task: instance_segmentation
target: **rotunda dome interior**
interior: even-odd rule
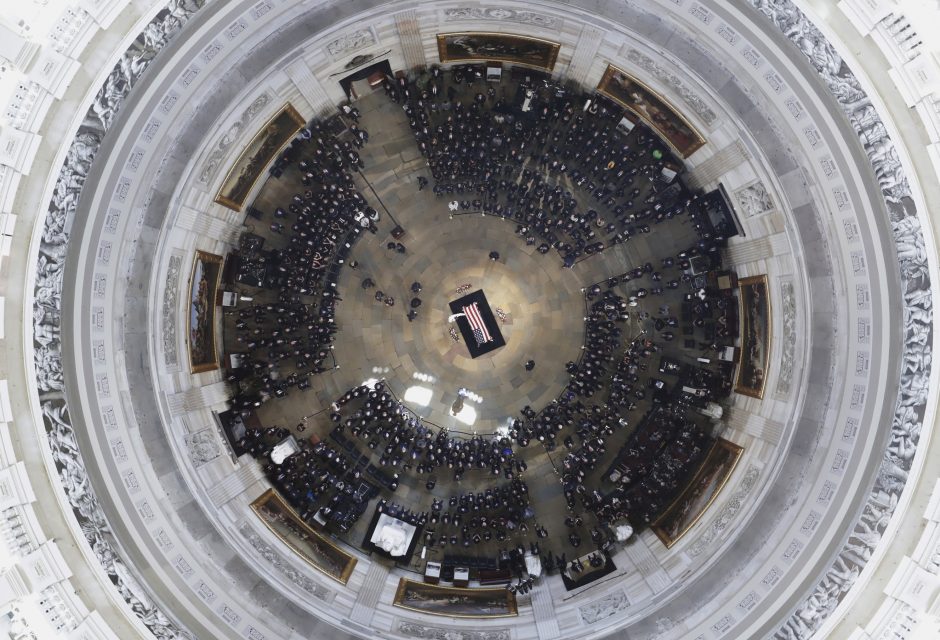
[[[921,9],[885,2],[793,0],[475,3],[390,1],[184,0],[136,3],[88,0],[72,5],[24,5],[0,21],[0,93],[10,100],[0,127],[4,371],[0,379],[2,542],[9,552],[0,591],[0,630],[14,638],[422,638],[474,640],[935,637],[940,586],[938,455],[930,456],[937,390],[931,363],[936,256],[930,212],[937,194],[936,46],[917,35]]]

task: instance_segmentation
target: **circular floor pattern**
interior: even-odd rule
[[[557,219],[559,242],[542,254],[537,246],[548,230],[530,208],[536,199],[548,210],[554,206],[547,194],[525,199],[521,185],[532,189],[543,172],[531,158],[520,160],[509,181],[519,188],[519,209],[511,215],[483,215],[465,186],[454,185],[454,193],[419,187],[419,178],[432,175],[400,107],[379,92],[356,101],[371,140],[360,150],[363,167],[351,176],[356,189],[380,215],[374,234],[362,230],[332,272],[339,301],[333,310],[336,325],[326,366],[306,391],[290,391],[290,401],[264,402],[254,416],[270,432],[288,433],[330,447],[353,436],[352,459],[372,461],[378,482],[391,492],[387,498],[420,514],[432,508],[431,499],[448,500],[501,483],[511,471],[525,486],[533,508],[532,529],[511,534],[511,542],[526,542],[535,525],[549,526],[553,550],[576,555],[581,542],[594,536],[592,516],[571,525],[582,534],[565,536],[560,524],[578,507],[573,488],[578,482],[599,487],[609,480],[604,473],[637,429],[651,430],[653,406],[681,388],[678,380],[653,380],[666,356],[688,363],[688,376],[700,375],[697,357],[711,343],[703,324],[692,330],[691,277],[681,273],[686,251],[696,251],[703,228],[690,212],[674,215],[680,196],[659,203],[649,159],[661,144],[646,134],[630,137],[632,172],[598,188],[593,181],[606,175],[581,158],[594,177],[586,184],[585,174],[547,175],[546,182],[568,192],[576,211],[602,210],[595,221]],[[330,405],[358,386],[382,379],[395,399],[429,426],[445,429],[449,438],[459,440],[498,433],[513,442],[508,467],[482,465],[466,478],[454,459],[415,473],[403,444],[404,459],[389,458],[387,439],[400,437],[389,429],[375,431],[366,446],[354,424],[358,403],[331,412]],[[462,336],[455,342],[449,331],[450,302],[475,291],[483,291],[492,310],[506,313],[499,325],[506,345],[473,359]],[[275,220],[270,233],[263,231],[276,209],[298,199],[308,200],[298,164],[267,181],[255,202],[265,246],[280,252],[297,250]],[[667,488],[678,468],[693,469],[690,459],[705,450],[688,434],[700,434],[703,442],[713,426],[688,406],[677,413],[688,428],[650,457],[672,467],[657,483]],[[603,252],[585,251],[571,268],[563,268],[566,240],[586,242],[608,239]],[[344,522],[343,539],[357,547],[364,536],[368,518]],[[459,543],[458,536],[443,534],[426,542],[432,559]],[[408,318],[414,282],[421,283],[417,318]],[[277,295],[275,290],[254,290],[255,303],[269,304]],[[498,544],[489,540],[471,550],[484,556],[496,554]],[[614,192],[635,215],[610,210]],[[461,388],[468,392],[461,415],[452,413]],[[628,242],[613,242],[613,233],[629,227]],[[423,555],[407,565],[420,572]],[[645,512],[634,520],[650,522],[654,516]],[[676,426],[670,418],[663,418],[668,433]],[[391,232],[398,225],[406,232],[395,239]],[[654,221],[654,202],[664,209]],[[560,130],[579,129],[569,123],[558,125]],[[461,550],[470,545],[464,529]],[[585,126],[607,127],[600,119]],[[319,293],[304,304],[318,305]],[[343,474],[352,466],[343,458]],[[591,378],[600,370],[606,380]]]
[[[410,386],[419,385],[433,389],[433,400],[425,408],[406,403],[425,419],[443,427],[463,428],[449,411],[460,387],[482,397],[482,402],[471,402],[478,416],[473,429],[486,434],[528,404],[540,408],[559,395],[568,381],[564,363],[577,359],[583,341],[584,325],[583,317],[584,297],[576,274],[559,268],[556,259],[531,251],[520,251],[521,241],[511,234],[511,223],[495,218],[459,216],[451,220],[441,214],[439,224],[410,226],[404,240],[411,249],[404,255],[387,251],[379,236],[363,238],[352,253],[361,266],[345,272],[340,281],[344,299],[337,311],[338,333],[334,351],[341,368],[331,376],[334,382],[345,381],[346,388],[372,377],[385,378],[393,392],[401,399]],[[460,297],[456,289],[465,286],[484,292],[492,309],[500,308],[508,314],[508,320],[499,324],[507,345],[473,360],[462,340],[455,342],[448,331],[449,302]],[[371,277],[380,291],[395,298],[396,305],[391,308],[375,300],[373,290],[363,290],[356,279]],[[410,323],[406,317],[412,281],[422,285],[417,319]],[[528,358],[537,362],[534,370],[528,373],[523,365]],[[490,250],[501,254],[496,262],[488,257]]]

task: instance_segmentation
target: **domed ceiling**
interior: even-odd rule
[[[9,424],[3,470],[11,559],[5,624],[74,637],[425,638],[702,638],[915,637],[930,625],[937,591],[935,468],[929,461],[935,254],[926,209],[936,196],[925,149],[903,147],[912,134],[892,118],[928,94],[932,55],[898,10],[874,2],[814,7],[782,2],[537,2],[504,4],[175,0],[145,8],[98,1],[6,27],[4,84],[14,89],[3,123],[2,200],[13,236],[6,249],[3,416]],[[450,591],[423,575],[431,564],[469,564],[491,556],[503,560],[491,591]],[[908,65],[891,73],[898,95],[864,69],[842,41],[860,33]],[[419,529],[404,561],[391,536],[406,525]],[[488,59],[493,77],[475,79],[472,65]],[[299,459],[318,479],[298,488]]]

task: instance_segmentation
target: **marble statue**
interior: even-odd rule
[[[414,526],[407,524],[400,520],[383,515],[379,520],[376,528],[369,539],[374,545],[395,557],[401,557],[407,554],[408,549],[415,531]]]

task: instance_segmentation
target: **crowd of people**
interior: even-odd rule
[[[298,296],[281,292],[277,303],[253,304],[239,308],[234,326],[234,344],[241,357],[240,366],[231,373],[230,381],[240,381],[239,393],[232,398],[233,407],[246,415],[269,399],[286,396],[292,386],[304,391],[311,387],[310,376],[332,368],[331,342],[336,331],[333,308],[339,296],[324,295],[320,307],[305,302]]]
[[[429,527],[425,529],[425,543],[429,546],[461,545],[465,548],[494,540],[501,543],[517,530],[525,534],[529,529],[528,521],[534,517],[534,512],[529,503],[528,487],[525,482],[517,478],[501,486],[489,487],[476,493],[470,492],[452,496],[448,500],[434,499],[430,507]]]
[[[637,427],[618,456],[613,469],[607,479],[616,487],[595,503],[594,508],[598,518],[609,521],[628,521],[637,528],[648,526],[668,505],[690,473],[707,453],[711,439],[701,426],[689,418],[689,414],[682,405],[677,403],[654,408]]]
[[[515,457],[509,437],[451,437],[446,430],[428,426],[395,398],[382,381],[376,381],[373,386],[361,385],[344,393],[333,405],[330,417],[339,428],[363,441],[369,449],[379,451],[379,465],[396,467],[422,474],[429,474],[441,469],[452,470],[454,481],[459,481],[468,471],[479,470],[510,479],[525,468],[525,462]]]
[[[565,266],[641,235],[659,233],[668,247],[677,222],[688,226],[695,244],[661,258],[657,266],[646,263],[589,288],[584,349],[579,360],[566,365],[570,380],[560,398],[538,411],[527,405],[511,426],[510,435],[521,448],[535,441],[552,453],[561,439],[568,451],[559,470],[569,511],[581,510],[593,520],[590,537],[600,550],[611,542],[605,530],[619,519],[639,526],[649,523],[673,498],[709,446],[711,429],[696,411],[704,398],[691,402],[676,384],[670,394],[662,381],[645,374],[647,361],[677,337],[682,322],[683,335],[700,335],[699,349],[713,355],[734,336],[726,313],[728,298],[694,278],[691,260],[700,258],[699,270],[720,269],[719,248],[727,228],[716,230],[697,203],[698,196],[660,176],[672,161],[660,141],[640,128],[628,137],[616,128],[622,114],[602,106],[582,110],[584,96],[543,80],[519,87],[532,102],[529,114],[491,89],[477,89],[471,100],[464,101],[440,70],[433,70],[425,87],[385,87],[390,98],[402,103],[417,145],[426,160],[436,196],[453,200],[449,210],[481,212],[514,220],[516,235],[543,254],[556,250]],[[650,408],[641,423],[667,440],[674,435],[670,448],[644,448],[647,467],[619,477],[615,490],[606,494],[587,480],[607,455],[606,441],[631,424],[639,407]],[[724,398],[730,388],[726,376],[697,367],[688,378],[689,385],[707,377],[709,384],[700,386],[708,400]],[[683,292],[691,312],[681,317],[662,302]],[[645,328],[638,337],[627,338],[623,325],[633,313]],[[579,515],[567,541],[574,549],[581,545],[583,518]],[[459,86],[458,74],[473,84],[471,71],[457,69],[451,78]],[[567,563],[549,553],[547,565],[563,568]],[[629,442],[646,432],[638,429]],[[612,502],[627,509],[611,509]]]
[[[640,125],[628,134],[617,127],[622,113],[597,101],[584,108],[586,95],[543,79],[525,81],[517,87],[528,108],[490,86],[483,90],[468,67],[447,72],[434,68],[419,86],[405,77],[385,82],[387,96],[401,105],[431,178],[418,177],[418,190],[428,187],[454,211],[478,211],[510,220],[518,237],[542,254],[556,253],[563,268],[641,236],[660,242],[657,258],[585,288],[585,339],[579,359],[566,363],[568,378],[563,392],[545,407],[524,407],[505,433],[460,437],[423,421],[400,402],[381,380],[352,388],[332,403],[326,421],[338,439],[363,445],[353,456],[394,473],[393,492],[404,475],[424,474],[428,491],[408,503],[379,502],[379,510],[424,527],[423,540],[428,547],[498,548],[498,558],[519,580],[512,588],[523,594],[533,586],[523,558],[537,555],[545,569],[575,576],[586,571],[581,559],[568,560],[566,553],[590,542],[586,563],[595,568],[605,565],[616,524],[627,522],[638,528],[652,523],[691,477],[712,442],[711,426],[700,411],[704,403],[721,400],[731,389],[726,369],[713,366],[676,366],[676,385],[654,378],[655,360],[682,348],[714,355],[735,337],[734,299],[695,274],[721,268],[719,248],[727,229],[717,229],[697,206],[698,196],[664,174],[676,161],[658,138]],[[346,143],[316,125],[306,130],[292,153],[305,189],[275,213],[274,233],[290,234],[288,248],[275,257],[278,302],[239,308],[234,334],[251,376],[233,399],[233,407],[246,414],[269,398],[284,396],[292,385],[309,387],[309,376],[330,369],[335,307],[341,300],[330,270],[362,230],[374,230],[375,212],[353,185],[352,173],[363,164],[356,151],[369,135],[355,124]],[[264,464],[270,478],[306,520],[318,512],[346,525],[360,516],[368,499],[357,488],[363,468],[330,445],[301,441],[301,451],[280,465]],[[538,445],[554,464],[558,475],[540,481],[560,483],[566,509],[566,535],[555,532],[556,554],[547,547],[548,529],[535,521],[525,471]],[[446,470],[452,482],[501,478],[504,484],[441,498],[433,495],[438,473]],[[245,445],[252,454],[264,458],[286,429],[250,430]],[[367,276],[360,288],[388,307],[396,302]],[[416,318],[421,284],[412,284],[408,320]],[[388,251],[406,253],[403,243],[390,241]],[[643,328],[638,335],[628,335],[627,325]]]
[[[341,531],[348,531],[366,510],[369,501],[374,495],[374,491],[361,491],[366,485],[361,482],[361,471],[342,453],[324,442],[313,445],[306,441],[301,441],[297,452],[287,457],[279,465],[271,460],[271,455],[275,447],[291,434],[285,427],[249,428],[240,445],[257,459],[264,460],[263,469],[267,477],[303,520],[313,522],[316,515],[321,522],[329,522]]]
[[[386,89],[391,98],[402,103],[419,150],[425,157],[434,182],[433,192],[443,198],[455,198],[451,208],[500,216],[517,221],[516,234],[543,253],[556,249],[566,265],[642,234],[649,234],[662,222],[686,216],[701,234],[703,243],[710,247],[717,239],[709,225],[691,204],[697,199],[677,182],[670,186],[658,179],[674,162],[669,151],[656,136],[640,128],[627,140],[618,126],[622,113],[603,104],[582,109],[587,96],[546,79],[521,85],[518,92],[534,96],[531,110],[521,111],[518,98],[497,97],[495,91],[479,89],[466,103],[456,91],[440,89],[448,81],[441,69],[433,69],[423,91],[410,85],[407,91],[392,87]]]
[[[288,236],[285,247],[264,252],[254,243],[242,243],[239,268],[245,275],[260,266],[264,274],[256,283],[276,292],[276,302],[243,306],[238,309],[234,330],[234,350],[241,354],[241,366],[229,377],[240,386],[232,401],[234,408],[246,415],[269,399],[287,395],[291,388],[309,389],[311,376],[333,368],[332,340],[337,328],[335,322],[336,304],[341,301],[337,285],[337,272],[363,230],[375,232],[376,213],[355,186],[352,173],[363,165],[350,140],[341,141],[335,120],[328,123],[314,122],[302,130],[280,157],[271,172],[280,176],[295,163],[303,189],[273,211],[272,233]],[[354,124],[348,128],[357,147],[361,147],[369,134]]]

